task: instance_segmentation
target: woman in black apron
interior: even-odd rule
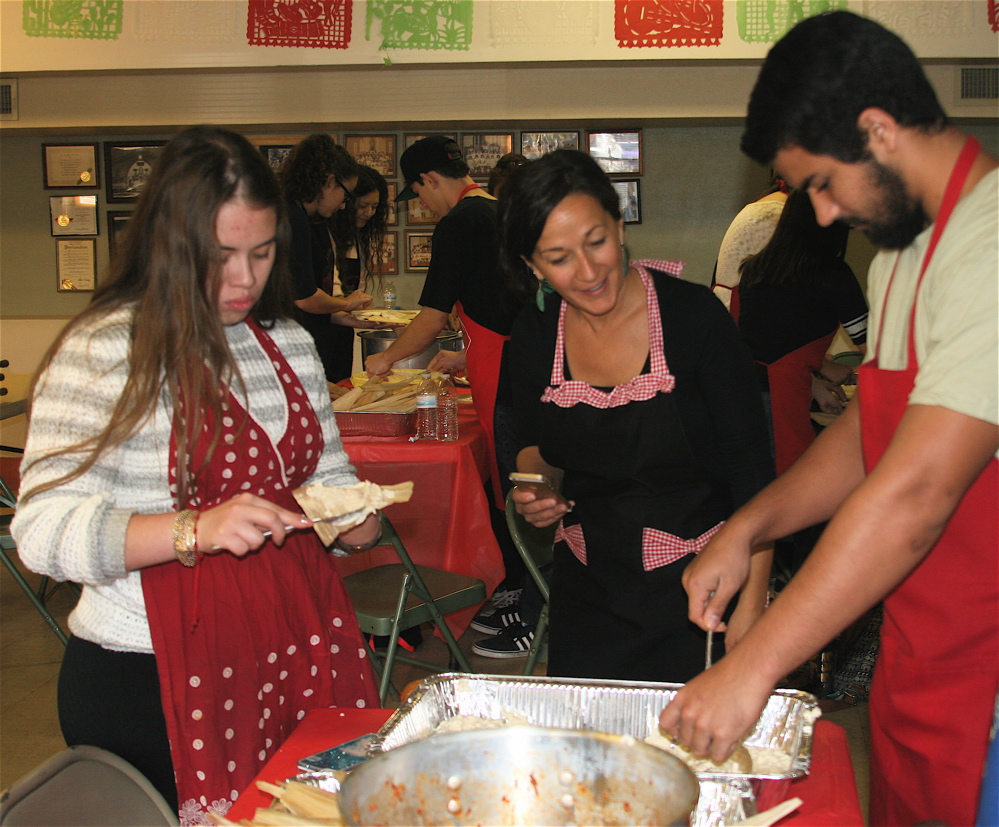
[[[521,288],[537,290],[537,308],[526,309],[517,320],[511,342],[511,371],[518,428],[524,446],[518,456],[518,471],[545,474],[573,506],[520,489],[513,495],[520,511],[536,526],[559,522],[551,592],[549,675],[684,682],[704,668],[705,634],[688,621],[682,571],[732,511],[773,477],[767,435],[753,364],[730,318],[706,288],[678,280],[680,262],[627,262],[617,196],[605,174],[587,154],[559,150],[523,167],[508,184],[501,207],[500,229],[504,266]],[[770,550],[754,555],[750,580],[731,610],[725,645],[733,646],[764,608],[770,567]]]

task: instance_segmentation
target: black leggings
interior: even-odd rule
[[[88,641],[71,636],[61,666],[58,688],[58,708],[61,731],[68,746],[89,745],[100,747],[121,757],[137,768],[164,797],[170,806],[177,812],[177,793],[154,655],[112,651]]]

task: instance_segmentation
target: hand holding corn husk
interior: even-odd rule
[[[394,503],[410,501],[414,484],[410,481],[384,487],[369,481],[362,481],[352,486],[336,487],[317,483],[296,489],[292,493],[306,515],[315,522],[314,527],[321,540],[327,545],[332,544],[340,534],[362,523],[372,513]],[[351,519],[343,522],[332,519],[344,514],[352,514]]]
[[[408,413],[415,410],[416,386],[412,372],[395,371],[388,377],[352,377],[355,387],[349,390],[341,388],[335,392],[331,390],[331,397],[334,411],[367,411]]]

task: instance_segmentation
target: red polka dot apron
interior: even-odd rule
[[[208,809],[224,814],[310,709],[329,706],[357,707],[378,706],[377,690],[348,595],[333,559],[312,531],[292,532],[280,549],[268,541],[259,551],[240,558],[225,552],[203,556],[193,569],[174,561],[143,570],[142,583],[156,659],[177,785],[181,824],[204,824]],[[208,509],[246,490],[298,512],[291,491],[311,478],[324,448],[319,422],[298,379],[269,335],[254,323],[248,323],[282,382],[288,405],[288,427],[276,446],[230,392],[223,407],[222,440],[196,481],[187,507]],[[193,468],[199,467],[205,456],[213,422],[206,423],[206,437],[196,445]],[[171,483],[176,480],[176,446],[171,444]]]
[[[974,824],[989,731],[999,680],[999,533],[997,460],[993,458],[968,490],[928,556],[886,599],[881,645],[870,697],[872,790],[870,820],[871,825],[910,825],[930,819],[956,826]],[[885,453],[905,412],[918,369],[914,339],[915,299],[909,321],[907,368],[900,370],[881,369],[876,358],[858,369],[860,408],[865,465],[869,473]],[[919,276],[920,283],[978,150],[978,143],[970,139],[952,175]]]

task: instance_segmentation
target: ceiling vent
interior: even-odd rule
[[[958,102],[965,105],[995,105],[999,98],[999,67],[966,67],[959,67]]]
[[[18,105],[17,80],[9,78],[0,78],[0,120],[18,120]]]

